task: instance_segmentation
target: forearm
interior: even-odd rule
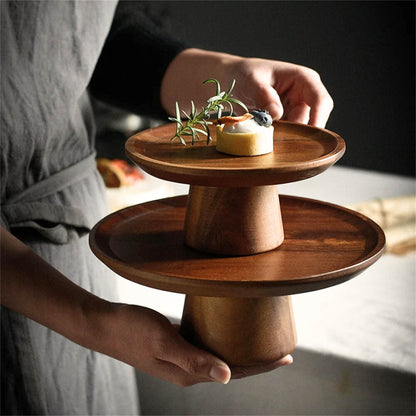
[[[190,100],[193,100],[198,108],[206,104],[206,98],[215,94],[215,86],[203,85],[203,81],[213,77],[220,82],[223,91],[227,89],[232,81],[230,74],[234,72],[229,68],[243,58],[223,53],[208,51],[193,48],[184,50],[175,57],[168,67],[162,80],[161,93],[161,101],[164,108],[172,116],[175,112],[175,102],[177,101],[180,107],[186,110],[190,105]]]
[[[28,247],[2,227],[1,232],[1,301],[2,305],[24,315],[33,320],[58,332],[75,342],[84,346],[92,347],[100,332],[100,327],[98,319],[94,325],[92,317],[100,315],[95,311],[105,310],[108,303],[76,285],[37,255]]]
[[[230,369],[223,361],[209,353],[199,349],[185,341],[166,318],[153,310],[139,306],[113,303],[100,299],[71,282],[7,231],[1,228],[1,304],[60,333],[69,339],[85,347],[105,354],[122,361],[149,374],[183,386],[208,381],[227,383],[230,378]],[[293,360],[289,356],[270,364],[236,369],[235,378],[267,371],[289,363]]]

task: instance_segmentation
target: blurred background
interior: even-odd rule
[[[145,4],[154,15],[166,24],[173,34],[191,46],[221,51],[244,56],[252,56],[286,61],[308,66],[319,72],[323,81],[335,102],[335,108],[326,127],[340,134],[347,141],[347,151],[339,163],[341,165],[411,176],[415,173],[415,3],[411,1],[203,1],[152,1]],[[140,127],[146,127],[154,121],[142,120]]]

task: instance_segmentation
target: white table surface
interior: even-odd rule
[[[402,256],[386,254],[371,267],[349,282],[328,289],[292,296],[298,335],[298,346],[326,354],[330,354],[374,365],[415,373],[416,322],[415,305],[415,253]],[[415,179],[339,166],[334,166],[316,177],[299,182],[279,186],[279,193],[313,198],[341,205],[349,205],[375,199],[415,194]],[[156,290],[132,283],[122,278],[118,278],[121,300],[125,302],[139,304],[156,310],[173,320],[180,320],[185,295]],[[159,181],[167,196],[187,194],[189,186]]]

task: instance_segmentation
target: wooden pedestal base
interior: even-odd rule
[[[275,249],[282,244],[284,237],[277,186],[270,185],[245,188],[226,188],[199,186],[190,186],[184,229],[185,233],[185,241],[187,245],[198,250],[214,254],[229,255],[250,255]]]
[[[90,245],[95,254],[112,270],[134,282],[159,289],[187,294],[183,315],[181,331],[189,341],[209,350],[221,357],[231,366],[256,366],[274,361],[291,352],[296,344],[295,326],[289,295],[322,289],[342,283],[356,276],[376,261],[382,254],[385,241],[384,234],[380,227],[369,219],[348,209],[323,202],[288,196],[281,196],[280,200],[286,232],[285,242],[279,249],[253,256],[219,256],[207,255],[192,249],[183,244],[183,231],[187,196],[180,196],[133,206],[108,216],[95,226],[90,234]],[[216,189],[214,193],[224,191]]]
[[[294,350],[296,345],[296,332],[290,296],[283,296],[259,298],[238,298],[193,296],[187,295],[185,303],[181,326],[181,333],[188,341],[217,355],[231,366],[248,366],[262,364],[280,359]]]

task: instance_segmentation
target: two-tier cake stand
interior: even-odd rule
[[[215,135],[212,143],[198,142],[193,146],[169,142],[175,131],[175,124],[170,124],[141,132],[127,140],[126,151],[131,160],[152,175],[165,180],[190,184],[189,195],[164,199],[129,207],[106,217],[95,226],[90,235],[90,245],[96,256],[118,274],[137,283],[163,290],[185,293],[186,297],[180,332],[191,342],[216,354],[232,366],[253,366],[275,361],[294,350],[296,343],[296,333],[290,295],[329,287],[347,281],[372,264],[381,256],[385,242],[384,233],[377,224],[361,214],[329,203],[298,197],[279,195],[276,185],[306,179],[323,172],[340,158],[346,149],[343,139],[333,132],[295,123],[279,122],[275,124],[274,153],[252,157],[240,157],[221,154],[215,150]]]

